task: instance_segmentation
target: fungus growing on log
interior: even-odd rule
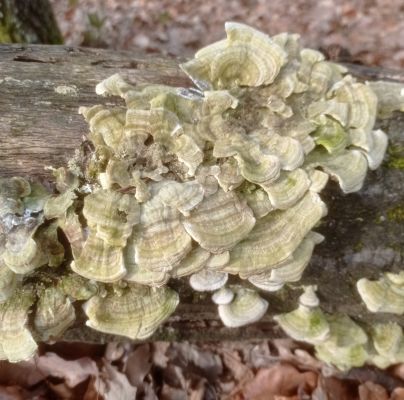
[[[88,318],[87,325],[103,332],[123,335],[132,339],[144,339],[152,335],[159,325],[166,320],[175,309],[179,301],[177,293],[170,289],[165,287],[157,290],[146,286],[136,285],[131,285],[119,291],[106,294],[106,296],[95,295],[86,302],[83,307]]]
[[[235,291],[234,298],[226,304],[218,304],[218,313],[224,325],[232,328],[239,327],[258,321],[265,313],[268,307],[268,302],[264,299],[260,297],[257,291],[244,288],[236,288]]]
[[[360,367],[367,363],[373,364],[381,368],[385,368],[395,363],[404,362],[404,342],[402,328],[395,322],[383,323],[378,323],[373,326],[362,326],[346,315],[323,313],[319,307],[320,303],[314,292],[312,287],[306,287],[300,298],[300,304],[297,309],[289,313],[276,316],[275,318],[280,325],[292,338],[310,343],[315,346],[316,356],[321,360],[336,367],[341,370],[348,370],[353,367]]]
[[[365,278],[360,279],[357,283],[357,289],[368,310],[372,312],[381,312],[397,314],[404,314],[404,271],[397,274],[389,273],[384,274],[378,281],[372,281]]]
[[[122,97],[121,106],[95,105],[78,109],[89,126],[87,151],[69,162],[68,167],[54,170],[57,194],[52,196],[45,188],[20,178],[0,179],[0,357],[15,361],[29,358],[36,350],[35,338],[46,340],[61,335],[74,319],[74,308],[83,303],[88,326],[99,331],[139,339],[147,338],[173,313],[180,300],[178,294],[170,287],[170,279],[185,278],[196,291],[216,291],[212,300],[218,304],[220,317],[226,326],[235,327],[258,321],[272,305],[259,295],[259,290],[274,291],[300,279],[311,258],[315,245],[328,239],[314,231],[328,210],[320,195],[329,179],[335,179],[344,193],[354,192],[362,187],[368,169],[376,169],[382,161],[387,145],[387,135],[374,128],[375,119],[402,108],[401,89],[396,85],[382,82],[362,83],[347,74],[343,67],[328,61],[318,51],[301,48],[297,35],[282,33],[272,38],[243,24],[226,23],[227,38],[201,50],[180,68],[197,84],[195,88],[180,88],[161,85],[132,85],[116,74],[96,85],[97,95]],[[380,365],[392,359],[388,344],[371,351],[369,336],[357,335],[354,342],[343,341],[343,330],[363,332],[349,317],[328,316],[319,308],[313,289],[306,289],[298,310],[276,318],[292,337],[316,344],[319,357],[342,368],[357,365],[378,356],[385,358],[373,362]],[[59,241],[58,230],[64,234],[66,250]],[[345,357],[339,364],[334,357],[341,350]],[[17,333],[8,324],[15,320],[19,328]],[[30,293],[24,303],[17,293]],[[28,323],[28,312],[34,312],[33,323]],[[25,345],[14,349],[16,340],[22,340]],[[65,314],[64,324],[57,320]]]

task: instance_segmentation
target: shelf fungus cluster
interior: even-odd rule
[[[178,294],[167,286],[170,279],[186,278],[194,290],[211,292],[225,326],[238,327],[259,320],[270,306],[258,291],[277,291],[287,283],[299,281],[315,247],[324,238],[313,230],[328,211],[320,195],[329,178],[336,180],[345,194],[361,189],[367,170],[379,167],[386,149],[388,139],[382,131],[373,129],[378,110],[378,99],[371,86],[357,81],[339,65],[326,61],[322,53],[300,47],[298,35],[284,33],[271,37],[239,23],[226,23],[227,38],[198,51],[193,59],[180,66],[197,86],[190,89],[156,85],[131,85],[117,73],[95,86],[97,95],[122,97],[121,106],[96,105],[79,109],[90,127],[85,154],[69,162],[69,169],[55,170],[57,194],[52,196],[18,178],[2,183],[0,190],[0,218],[7,232],[7,243],[0,242],[0,304],[1,316],[0,343],[6,358],[14,361],[28,357],[35,345],[26,324],[28,310],[36,310],[32,331],[44,340],[58,335],[75,320],[72,302],[83,302],[88,326],[100,331],[140,339],[149,337],[173,312],[179,302]],[[277,319],[293,337],[293,324],[302,325],[303,332],[300,338],[320,345],[326,339],[342,347],[338,326],[349,320],[328,321],[314,305],[304,303],[295,314]],[[70,245],[62,279],[54,282],[52,268],[58,266],[64,258],[57,236],[57,227]],[[43,288],[30,288],[30,278],[42,266],[47,266]],[[13,354],[11,340],[20,341],[25,334],[27,353]],[[30,301],[14,301],[16,286],[28,291]],[[9,321],[15,319],[22,329],[10,332]]]
[[[24,179],[15,177],[10,179],[0,179],[0,359],[7,359],[11,361],[17,361],[29,358],[35,353],[37,347],[35,339],[44,340],[57,336],[73,323],[75,318],[74,309],[70,300],[58,284],[58,279],[55,272],[64,260],[65,252],[63,245],[58,240],[56,221],[46,221],[44,215],[44,207],[51,194],[39,183],[31,183]],[[29,317],[32,322],[31,326],[27,326]],[[29,316],[33,311],[33,317]]]
[[[338,314],[333,315],[325,313],[321,310],[318,299],[315,293],[315,287],[309,286],[304,288],[304,293],[300,296],[298,308],[290,313],[282,314],[274,317],[287,334],[295,339],[313,344],[318,358],[343,370],[362,366],[367,362],[383,368],[395,363],[404,362],[404,338],[402,329],[397,323],[391,322],[382,324],[378,323],[371,327],[367,326],[363,327],[346,315]]]

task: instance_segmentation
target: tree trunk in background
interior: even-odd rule
[[[63,43],[63,39],[53,14],[52,8],[48,0],[0,0],[0,43],[12,43],[59,44]]]
[[[368,313],[361,301],[355,287],[356,280],[364,276],[377,278],[383,272],[402,269],[404,243],[404,113],[397,113],[387,120],[379,122],[379,126],[386,131],[390,139],[388,154],[382,168],[369,173],[363,189],[357,193],[345,195],[332,182],[322,196],[329,208],[329,213],[316,230],[325,236],[325,241],[316,247],[312,261],[299,284],[275,293],[264,293],[270,304],[268,314],[258,323],[238,329],[224,328],[208,293],[196,293],[188,288],[186,280],[169,282],[180,294],[181,302],[174,316],[156,332],[154,338],[171,340],[192,339],[202,340],[219,339],[253,339],[284,336],[283,332],[271,321],[274,314],[290,311],[296,307],[301,284],[317,284],[322,308],[329,313],[340,312],[352,316],[359,322],[396,321],[404,326],[404,317]],[[2,45],[0,52],[0,176],[20,175],[36,179],[50,180],[50,173],[43,168],[49,164],[56,167],[65,165],[88,131],[86,122],[77,112],[79,105],[110,104],[122,104],[122,99],[98,97],[94,90],[96,83],[119,71],[130,83],[157,83],[188,87],[193,85],[179,69],[177,60],[135,53],[56,46]],[[354,65],[346,65],[358,79],[389,79],[404,82],[404,73]],[[113,340],[113,336],[100,334],[83,326],[84,315],[79,312],[78,324],[65,334],[65,339],[101,342]]]

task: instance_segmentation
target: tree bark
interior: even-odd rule
[[[0,3],[0,42],[10,43],[63,44],[63,39],[53,14],[51,6],[48,0],[2,0]]]
[[[285,335],[272,321],[272,315],[295,309],[302,284],[316,284],[323,311],[344,313],[365,324],[380,321],[396,321],[404,326],[404,317],[380,313],[374,314],[367,312],[355,288],[355,282],[362,277],[378,278],[381,272],[392,271],[396,272],[402,268],[404,239],[404,114],[396,113],[390,119],[378,122],[378,126],[385,130],[390,140],[388,154],[381,168],[369,173],[363,189],[355,194],[343,195],[337,186],[331,183],[323,196],[330,212],[316,230],[325,236],[325,241],[316,247],[312,260],[299,283],[272,294],[263,293],[270,303],[268,314],[258,323],[238,329],[224,328],[217,315],[217,311],[208,294],[196,294],[182,281],[174,281],[169,284],[179,291],[181,302],[174,316],[155,334],[154,338],[170,340],[193,339],[198,340],[251,339],[280,337]],[[0,49],[0,176],[19,175],[42,180],[50,179],[50,173],[43,168],[49,164],[56,167],[65,165],[88,131],[86,122],[77,112],[79,105],[110,104],[121,104],[121,99],[98,97],[94,91],[96,83],[118,71],[131,83],[158,83],[188,87],[193,85],[178,67],[178,60],[146,55],[140,53],[76,48],[57,46],[3,45]],[[352,74],[361,79],[386,79],[404,82],[404,72],[402,72],[346,64]],[[113,336],[100,334],[83,326],[83,315],[79,313],[77,325],[65,333],[65,339],[99,342],[114,340]]]

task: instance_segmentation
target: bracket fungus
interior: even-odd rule
[[[397,314],[404,314],[404,271],[397,274],[391,273],[385,273],[378,281],[372,281],[365,278],[360,279],[357,283],[357,288],[360,295],[368,310],[372,312],[381,312]]]
[[[304,287],[304,291],[299,300],[299,305],[297,309],[289,313],[278,315],[273,318],[277,321],[284,331],[295,340],[305,341],[314,344],[322,343],[324,341],[329,337],[330,331],[330,327],[324,314],[319,307],[319,302],[313,286]]]
[[[316,343],[315,349],[317,357],[322,360],[337,367],[342,370],[346,370],[352,367],[359,367],[365,364],[369,357],[367,349],[368,341],[368,337],[363,328],[346,315],[327,315],[326,318],[329,325],[330,332],[328,337],[320,343]]]
[[[215,291],[223,287],[226,283],[228,279],[228,274],[226,273],[215,271],[206,268],[202,270],[191,275],[190,280],[190,284],[193,289],[197,291]]]
[[[152,335],[161,323],[166,320],[175,309],[179,301],[178,294],[167,287],[156,289],[140,285],[132,285],[122,290],[122,293],[109,293],[104,297],[97,295],[90,298],[84,305],[84,310],[89,319],[86,325],[103,332],[127,336],[132,339],[144,339]]]
[[[385,368],[396,363],[404,362],[404,338],[402,328],[397,323],[391,322],[390,323],[380,324],[375,324],[372,331],[372,342],[374,350],[371,355],[371,359],[372,363],[381,368]]]
[[[234,291],[231,289],[227,287],[223,287],[218,290],[214,292],[212,296],[212,300],[215,304],[220,305],[228,304],[233,300],[234,296]]]
[[[78,109],[89,126],[87,151],[70,161],[67,168],[54,169],[57,193],[53,195],[21,178],[0,179],[0,357],[15,361],[30,357],[37,347],[30,333],[43,340],[60,334],[74,321],[74,311],[83,301],[88,326],[99,331],[139,339],[147,338],[173,313],[179,301],[178,293],[168,287],[170,279],[186,277],[195,290],[216,291],[212,300],[218,304],[220,319],[229,327],[243,326],[262,318],[270,304],[258,294],[258,289],[274,291],[300,279],[316,245],[324,238],[313,230],[328,211],[320,195],[329,178],[336,180],[345,194],[361,189],[368,169],[376,169],[380,164],[387,147],[387,135],[373,128],[377,113],[385,115],[394,110],[399,90],[395,85],[358,82],[340,65],[327,61],[319,51],[301,48],[298,35],[283,33],[272,37],[240,23],[228,22],[225,26],[227,38],[198,51],[193,59],[180,66],[195,84],[196,88],[178,88],[161,85],[129,84],[117,73],[96,85],[97,95],[122,97],[122,106],[96,105]],[[346,347],[339,326],[349,326],[350,333],[356,329],[347,319],[330,319],[320,309],[312,288],[306,288],[297,310],[275,318],[291,337],[320,345],[326,341],[336,348]],[[16,293],[26,290],[33,275],[39,279],[29,303],[21,304]],[[56,231],[61,230],[70,247],[66,259]],[[32,327],[27,325],[27,314],[35,310]],[[346,358],[352,361],[351,349],[346,349]],[[24,347],[16,348],[17,340],[24,342]],[[9,327],[15,320],[19,330]],[[233,285],[224,287],[228,278]],[[334,353],[322,357],[332,359]]]
[[[242,288],[236,288],[234,296],[229,303],[222,300],[218,307],[218,311],[220,318],[225,326],[234,328],[243,326],[257,321],[262,318],[267,310],[269,304],[266,300],[260,297],[257,291],[241,287]]]
[[[6,301],[0,304],[0,359],[6,359],[12,362],[16,362],[27,359],[33,356],[37,348],[37,345],[30,331],[27,326],[28,318],[28,311],[34,301],[33,293],[30,289],[16,292]]]
[[[402,328],[396,323],[375,324],[374,326],[364,325],[362,326],[346,315],[325,313],[321,311],[320,304],[312,286],[304,287],[304,292],[300,297],[300,303],[297,309],[289,313],[279,315],[275,318],[282,328],[294,339],[305,341],[314,345],[317,357],[321,360],[336,367],[341,370],[348,370],[353,367],[359,367],[367,363],[373,364],[381,368],[385,368],[392,364],[404,361],[404,342]]]
[[[39,295],[39,299],[37,303],[37,309],[35,314],[34,323],[36,330],[40,335],[42,340],[48,340],[51,338],[57,338],[69,327],[75,322],[75,311],[71,301],[61,288],[55,287],[48,287]]]

